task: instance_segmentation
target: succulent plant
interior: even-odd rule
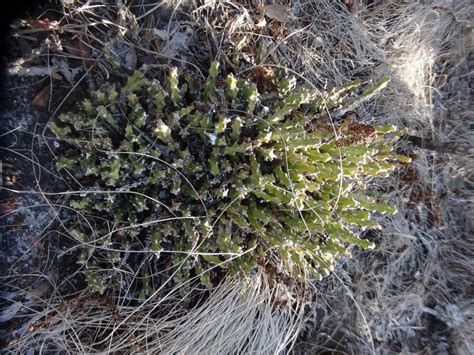
[[[330,272],[336,257],[353,244],[367,249],[373,244],[357,235],[360,230],[379,226],[371,215],[393,214],[396,210],[367,191],[366,182],[371,177],[384,177],[395,167],[394,161],[406,159],[393,152],[393,143],[400,134],[396,127],[351,123],[332,124],[324,120],[325,113],[334,108],[353,106],[381,90],[389,82],[386,77],[365,88],[359,80],[321,94],[303,86],[283,72],[276,73],[274,82],[260,93],[255,82],[229,74],[225,77],[219,74],[219,63],[213,62],[205,83],[196,82],[189,74],[180,75],[175,67],[161,83],[142,71],[135,71],[123,86],[107,85],[82,102],[77,111],[63,114],[52,124],[51,129],[62,142],[57,168],[66,172],[82,187],[82,193],[71,197],[69,206],[81,214],[69,233],[83,245],[79,261],[83,262],[87,283],[100,292],[109,287],[124,287],[124,280],[116,270],[132,270],[141,297],[149,296],[157,284],[153,276],[171,264],[176,267],[169,272],[176,283],[187,281],[193,275],[199,275],[200,283],[210,288],[226,275],[240,273],[246,275],[262,265],[274,264],[282,274],[298,282],[309,276],[319,277]],[[155,260],[155,268],[142,268],[136,255],[142,252]],[[204,272],[214,266],[215,273]],[[158,264],[163,258],[169,261]]]

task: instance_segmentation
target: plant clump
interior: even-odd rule
[[[389,81],[385,77],[367,88],[357,81],[321,94],[306,88],[282,71],[276,74],[271,92],[261,93],[255,82],[229,74],[225,77],[219,73],[219,63],[213,62],[204,84],[194,80],[189,74],[179,75],[177,68],[172,68],[166,80],[159,81],[142,71],[135,71],[123,86],[108,85],[94,93],[74,112],[62,114],[50,128],[64,144],[56,167],[81,186],[82,193],[71,197],[69,206],[79,213],[69,232],[82,245],[78,261],[83,264],[86,281],[96,290],[103,291],[107,288],[127,289],[144,298],[160,285],[158,276],[168,274],[176,284],[187,283],[194,275],[204,287],[212,287],[227,275],[252,273],[256,268],[270,265],[280,273],[298,282],[308,277],[319,277],[330,272],[336,257],[353,244],[366,249],[373,244],[357,235],[360,230],[379,227],[373,216],[391,214],[396,210],[365,190],[368,177],[386,177],[397,159],[405,159],[393,152],[393,143],[400,134],[396,127],[343,122],[339,124],[326,123],[322,117],[332,109],[354,105],[380,91]]]

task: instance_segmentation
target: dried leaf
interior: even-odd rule
[[[56,66],[44,67],[30,67],[19,64],[20,65],[14,65],[12,66],[8,69],[8,73],[12,75],[27,76],[46,76],[57,74],[54,72],[58,69],[57,68]]]
[[[346,0],[345,3],[347,8],[349,12],[353,12],[355,9],[355,1],[353,0]]]
[[[264,12],[266,16],[274,20],[276,20],[283,23],[290,22],[290,19],[287,12],[287,8],[285,6],[278,4],[273,4],[269,5],[264,6]]]
[[[49,85],[41,89],[32,100],[32,105],[36,107],[42,108],[46,108],[48,106],[49,90]]]
[[[441,208],[437,207],[433,210],[433,215],[435,227],[439,229],[443,227],[443,223],[442,212]]]
[[[185,49],[193,31],[189,26],[185,31],[174,29],[170,31],[167,29],[161,29],[155,28],[153,31],[154,36],[161,41],[159,47],[160,52],[165,55],[175,58]]]
[[[38,29],[53,30],[57,30],[59,27],[59,22],[55,20],[52,21],[46,18],[47,19],[41,20],[37,20],[33,19],[26,22],[31,28]]]
[[[74,38],[74,39],[65,44],[64,47],[67,51],[67,52],[76,57],[87,59],[90,59],[92,53],[92,49],[88,46],[82,40],[78,38]]]
[[[268,25],[270,26],[268,26],[271,32],[272,36],[276,37],[278,40],[278,38],[281,34],[282,30],[281,32],[282,27],[281,22],[275,21],[272,22]]]
[[[132,47],[130,47],[130,48],[125,56],[124,60],[125,64],[128,69],[135,69],[137,64],[137,57],[135,49]]]
[[[261,17],[257,23],[256,22],[256,27],[261,28],[265,27],[267,24],[266,20],[263,16],[262,19]]]
[[[275,86],[276,84],[276,77],[273,68],[269,67],[258,66],[253,68],[251,72],[252,76],[257,83],[259,87],[270,86]]]

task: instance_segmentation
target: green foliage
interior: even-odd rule
[[[61,115],[51,128],[57,137],[69,143],[56,167],[67,170],[88,191],[103,191],[73,197],[69,205],[84,214],[100,216],[92,230],[77,233],[87,245],[79,260],[86,265],[86,280],[97,290],[121,285],[114,273],[128,264],[132,271],[139,263],[136,259],[133,265],[128,251],[148,251],[157,260],[169,259],[179,270],[173,275],[176,282],[187,281],[191,275],[200,275],[201,283],[209,287],[226,274],[249,273],[263,263],[276,262],[284,266],[282,273],[301,281],[307,274],[317,278],[330,272],[336,257],[352,245],[368,248],[374,245],[358,236],[360,230],[379,227],[373,216],[392,214],[396,211],[367,192],[365,182],[372,177],[384,177],[394,168],[396,159],[406,162],[406,158],[391,151],[399,132],[395,127],[345,123],[333,125],[314,119],[332,108],[360,102],[378,92],[389,80],[384,79],[364,89],[359,81],[320,94],[298,85],[294,78],[282,76],[278,81],[277,99],[266,100],[259,94],[256,84],[231,74],[221,78],[218,63],[212,63],[207,81],[201,85],[173,68],[163,85],[138,71],[131,75],[123,87],[107,86],[84,102],[78,111]],[[150,295],[151,275],[162,270],[141,270],[140,298]],[[176,250],[195,254],[179,253],[167,254],[162,250]],[[220,271],[212,274],[203,272],[214,266]],[[106,218],[116,226],[111,233]],[[77,225],[76,230],[89,228],[83,223]]]

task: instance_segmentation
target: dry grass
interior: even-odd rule
[[[371,69],[376,73],[389,73],[394,80],[391,92],[378,102],[379,107],[368,107],[379,119],[401,124],[409,128],[409,133],[442,143],[453,143],[455,154],[416,149],[412,173],[402,172],[394,180],[393,202],[399,206],[400,214],[385,222],[385,227],[379,238],[379,246],[374,252],[356,252],[353,258],[346,260],[336,272],[337,277],[331,277],[320,283],[308,332],[303,338],[297,349],[328,350],[355,353],[415,352],[420,351],[435,352],[468,353],[473,352],[471,319],[473,310],[469,295],[472,290],[472,280],[468,275],[473,272],[472,253],[472,226],[469,214],[473,197],[469,190],[472,185],[472,158],[469,154],[474,139],[467,120],[469,112],[468,59],[473,47],[467,38],[470,30],[467,20],[470,9],[468,2],[437,2],[402,4],[385,0],[370,9],[360,8],[357,21],[367,34],[365,38],[378,48],[378,63]],[[354,300],[358,302],[361,312],[355,311]],[[370,341],[367,322],[374,342]]]
[[[64,281],[46,274],[30,277],[40,286],[34,290],[16,290],[10,281],[9,306],[1,315],[7,318],[21,316],[24,321],[16,332],[19,338],[8,346],[11,352],[67,350],[74,353],[109,352],[222,353],[284,353],[296,343],[295,352],[377,353],[426,351],[473,352],[472,305],[468,295],[473,291],[469,274],[473,273],[472,224],[468,211],[472,203],[472,131],[465,128],[471,110],[467,101],[468,57],[473,45],[469,41],[469,1],[418,1],[403,3],[394,0],[370,2],[371,6],[360,5],[351,11],[340,1],[284,1],[293,20],[282,26],[269,23],[262,27],[256,26],[263,17],[261,9],[243,2],[205,1],[197,7],[190,1],[136,1],[129,8],[88,3],[66,7],[63,31],[71,36],[77,35],[95,59],[94,67],[86,63],[72,82],[66,97],[52,105],[55,115],[83,83],[93,86],[122,75],[113,70],[114,60],[131,67],[142,60],[158,66],[183,64],[199,76],[211,59],[219,58],[231,66],[232,45],[245,35],[249,53],[260,38],[269,47],[263,64],[285,66],[320,90],[344,83],[355,77],[371,78],[389,74],[393,80],[387,95],[364,104],[357,112],[360,120],[388,122],[408,127],[410,133],[430,140],[455,143],[454,154],[412,148],[408,143],[402,143],[401,148],[416,155],[411,173],[403,172],[381,187],[399,207],[400,214],[384,222],[384,232],[377,237],[378,249],[369,252],[353,251],[353,258],[341,260],[333,275],[313,285],[315,301],[307,309],[303,324],[303,304],[286,299],[287,290],[273,288],[261,273],[246,281],[230,280],[212,291],[209,297],[193,308],[174,290],[155,294],[139,307],[133,307],[120,298],[110,301],[87,292],[65,296],[56,291],[64,287]],[[41,57],[50,59],[55,71],[75,56],[63,51],[62,56],[51,50],[53,43],[42,48]],[[50,202],[50,196],[41,190],[40,176],[36,175],[42,204],[50,209],[56,221],[61,222],[64,205]],[[52,145],[44,129],[31,132],[34,142]],[[30,160],[35,172],[45,169],[35,160],[33,147]],[[156,28],[169,35],[167,39],[159,38],[152,31]]]
[[[234,353],[236,348],[247,353],[281,352],[287,344],[294,342],[301,325],[301,312],[302,308],[293,306],[288,302],[275,307],[274,302],[275,298],[283,299],[288,291],[281,287],[277,289],[270,287],[264,275],[259,274],[248,280],[229,280],[212,292],[208,298],[197,306],[191,309],[176,292],[161,298],[151,298],[146,302],[137,307],[123,305],[120,300],[113,300],[87,291],[65,298],[55,294],[43,301],[31,294],[23,306],[29,310],[28,321],[18,330],[20,337],[7,348],[13,352],[26,352],[31,349],[53,352],[64,350],[74,353],[93,353],[98,352],[117,353]],[[11,306],[9,311],[16,312],[15,306]]]

